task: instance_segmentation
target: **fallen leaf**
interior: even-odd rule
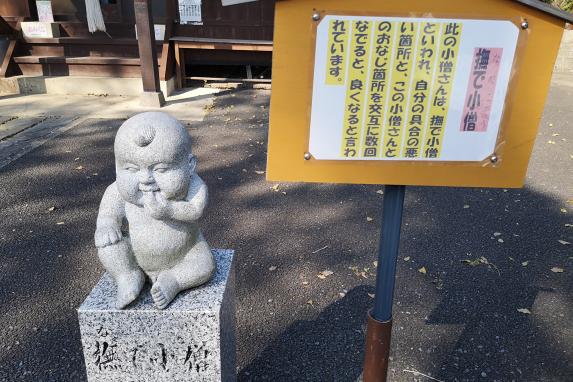
[[[563,273],[564,271],[564,269],[559,267],[553,267],[552,269],[551,267],[551,272],[556,273]]]
[[[425,275],[427,274],[427,271],[425,267],[420,267],[422,268],[418,269],[418,272]]]
[[[307,281],[303,281],[302,284],[306,286],[307,285],[309,285],[309,282]]]
[[[366,220],[369,222],[373,221],[373,218],[369,217],[366,217]]]
[[[83,166],[79,166],[74,169],[79,170],[81,170],[85,168]]]
[[[483,264],[484,264],[481,260],[480,258],[477,258],[473,260],[467,259],[462,260],[463,263],[472,266],[477,266]]]
[[[565,208],[561,208],[560,211],[563,213],[567,213],[567,210]]]
[[[570,199],[566,201],[566,203],[571,204],[573,204],[573,199]]]
[[[368,292],[368,296],[373,299],[375,298],[375,294],[369,293]]]
[[[312,252],[312,254],[315,254],[321,252],[323,250],[328,248],[328,246],[325,246]]]
[[[275,184],[277,185],[274,185],[271,189],[276,192],[280,191],[279,190],[280,184]]]
[[[555,137],[559,136],[561,134],[557,133],[553,133],[552,136]]]
[[[306,303],[310,305],[314,304],[313,303],[313,300],[308,300]]]
[[[499,237],[498,242],[503,243],[504,243],[504,240],[500,238]]]
[[[327,270],[325,270],[321,272],[316,276],[321,279],[325,279],[333,274],[334,272]]]
[[[377,190],[376,193],[382,195],[384,194],[384,192],[381,188],[380,190]]]
[[[528,266],[529,262],[530,261],[525,261],[520,264],[525,267]]]
[[[247,171],[247,169],[241,169],[243,170],[241,171],[246,173]]]
[[[66,223],[62,221],[60,222],[55,223],[58,225],[62,225]]]
[[[565,224],[564,226],[569,228],[573,228],[573,224],[567,224],[569,223]]]
[[[56,208],[57,207],[53,206],[47,209],[49,210],[46,211],[50,212],[54,211]]]
[[[412,258],[408,256],[403,259],[404,261],[408,261]]]
[[[469,209],[470,207],[470,205],[467,205],[467,204],[462,207],[465,209]]]
[[[563,245],[569,245],[572,243],[562,240],[558,240],[559,243]]]
[[[473,260],[467,259],[462,260],[463,263],[473,267],[481,265],[485,265],[489,268],[493,268],[494,269],[500,274],[500,272],[496,265],[488,261],[488,259],[483,256],[480,257]],[[510,256],[510,260],[514,260],[511,258]]]
[[[259,175],[261,175],[265,173],[265,171],[260,171],[256,170],[255,173]]]
[[[531,314],[531,311],[529,309],[525,308],[520,308],[516,310],[519,312],[525,314]]]
[[[546,143],[551,144],[556,144],[556,142],[551,140],[550,140]]]
[[[549,123],[549,127],[553,127],[554,126],[553,123]]]
[[[339,292],[339,296],[341,297],[345,297],[346,293],[342,292]]]
[[[271,272],[276,270],[278,268],[275,266],[271,266],[270,268],[269,266],[269,271],[271,271]]]
[[[373,264],[376,269],[378,266],[378,261],[373,261]]]
[[[493,236],[494,235],[496,237],[502,235],[500,232],[494,232]]]

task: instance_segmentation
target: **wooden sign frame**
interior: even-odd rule
[[[267,179],[271,181],[293,181],[339,183],[485,187],[499,187],[510,188],[523,186],[529,160],[538,129],[563,31],[564,22],[542,11],[511,1],[481,0],[468,4],[464,2],[411,0],[400,2],[381,2],[377,0],[365,0],[357,2],[319,0],[313,1],[277,1],[276,8],[273,65],[273,88],[271,107]],[[471,162],[351,161],[317,160],[308,154],[316,26],[326,14],[474,19],[509,20],[521,29],[514,65],[515,72],[509,85],[501,128],[503,137],[494,157],[481,163]],[[360,3],[360,10],[353,9],[354,3]],[[429,7],[433,13],[426,13]]]

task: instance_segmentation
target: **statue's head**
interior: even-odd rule
[[[123,200],[138,204],[144,192],[161,192],[168,200],[182,200],[187,194],[191,175],[195,169],[195,159],[191,152],[191,139],[185,127],[177,120],[166,113],[158,112],[147,112],[133,116],[121,125],[117,133],[114,145],[116,168],[116,183]]]

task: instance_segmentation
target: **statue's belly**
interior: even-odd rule
[[[158,271],[170,268],[179,262],[186,254],[193,245],[196,239],[197,234],[197,230],[194,224],[184,224],[176,222],[156,220],[146,215],[143,209],[135,206],[126,211],[127,217],[129,224],[129,233],[132,249],[139,265],[146,271]]]

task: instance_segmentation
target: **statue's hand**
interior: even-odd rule
[[[169,201],[159,192],[143,192],[143,202],[145,211],[151,216],[155,219],[159,220],[163,220],[171,217],[172,213],[171,205]]]
[[[122,238],[122,233],[120,227],[116,227],[112,225],[106,225],[104,226],[98,226],[95,233],[95,244],[97,248],[102,248],[114,244],[118,243]]]

